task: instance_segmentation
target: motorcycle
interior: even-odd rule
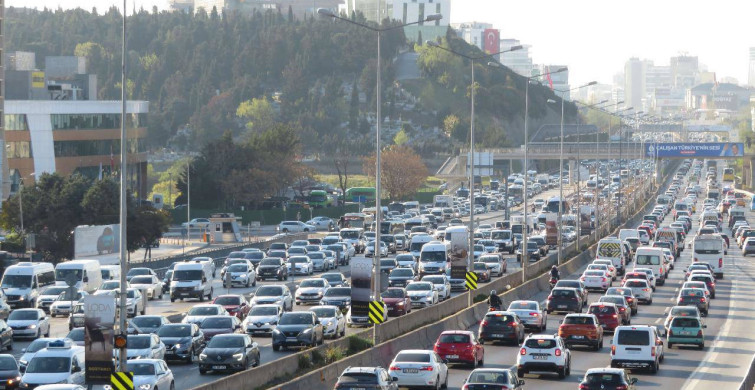
[[[551,278],[549,282],[549,284],[551,291],[554,288],[558,281],[558,278],[552,277]]]

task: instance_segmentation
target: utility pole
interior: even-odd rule
[[[119,301],[119,333],[125,335],[127,327],[126,323],[127,311],[126,305],[127,299],[127,283],[126,276],[128,272],[127,255],[127,160],[127,152],[126,109],[126,88],[127,84],[126,71],[126,27],[127,7],[126,0],[123,0],[122,38],[121,69],[122,67],[121,88],[121,122],[120,135],[121,139],[120,146],[120,227],[119,253],[121,272],[120,276]],[[119,350],[118,362],[120,371],[126,370],[127,356],[127,351],[124,347]]]

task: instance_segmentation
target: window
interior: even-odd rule
[[[617,344],[624,345],[649,345],[650,341],[650,337],[649,332],[645,331],[637,330],[620,330],[618,337]]]
[[[5,130],[16,130],[14,131],[22,130],[29,131],[26,114],[4,114],[5,126]]]
[[[54,145],[55,157],[98,156],[108,155],[120,152],[120,140],[89,140],[85,141],[54,141]],[[144,144],[138,139],[129,139],[128,153],[141,153],[146,151]]]
[[[51,114],[52,130],[82,130],[105,129],[116,129],[120,128],[120,114]],[[126,121],[126,126],[129,128],[146,126],[146,114],[127,114]]]
[[[33,156],[31,147],[31,143],[28,141],[18,141],[14,142],[7,142],[7,158],[32,158]]]

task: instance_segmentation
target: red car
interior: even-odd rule
[[[434,351],[442,358],[451,363],[464,363],[469,364],[475,368],[479,365],[483,365],[484,361],[484,348],[482,344],[478,342],[472,332],[459,330],[457,331],[445,331],[440,334],[438,339],[434,345]]]
[[[249,312],[251,307],[248,303],[246,299],[241,295],[233,294],[228,295],[221,295],[215,298],[212,303],[222,305],[228,312],[230,314],[237,317],[238,319],[242,320],[246,317]]]
[[[602,302],[600,303],[595,303],[591,304],[587,311],[587,313],[595,315],[598,319],[599,323],[603,326],[604,330],[611,331],[622,324],[618,307],[614,303]]]
[[[389,287],[380,295],[388,309],[389,315],[391,317],[403,315],[411,312],[411,299],[406,293],[405,289],[400,287]]]

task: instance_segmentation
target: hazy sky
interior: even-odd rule
[[[699,57],[699,61],[717,74],[719,80],[725,76],[736,77],[740,83],[747,83],[749,46],[755,46],[755,33],[752,29],[752,21],[755,16],[755,0],[630,0],[613,1],[583,0],[570,1],[542,0],[536,2],[504,0],[452,0],[450,22],[478,21],[491,23],[501,31],[501,38],[516,38],[532,46],[531,51],[535,63],[565,64],[569,66],[572,85],[595,80],[604,83],[611,83],[613,75],[623,69],[624,62],[631,56],[654,60],[657,65],[668,65],[669,57],[685,52]],[[101,0],[6,0],[6,5],[57,8],[72,8],[76,7],[106,9],[113,5],[121,6],[123,1]],[[139,7],[150,9],[155,4],[161,9],[167,9],[167,0],[128,0],[128,8]]]

